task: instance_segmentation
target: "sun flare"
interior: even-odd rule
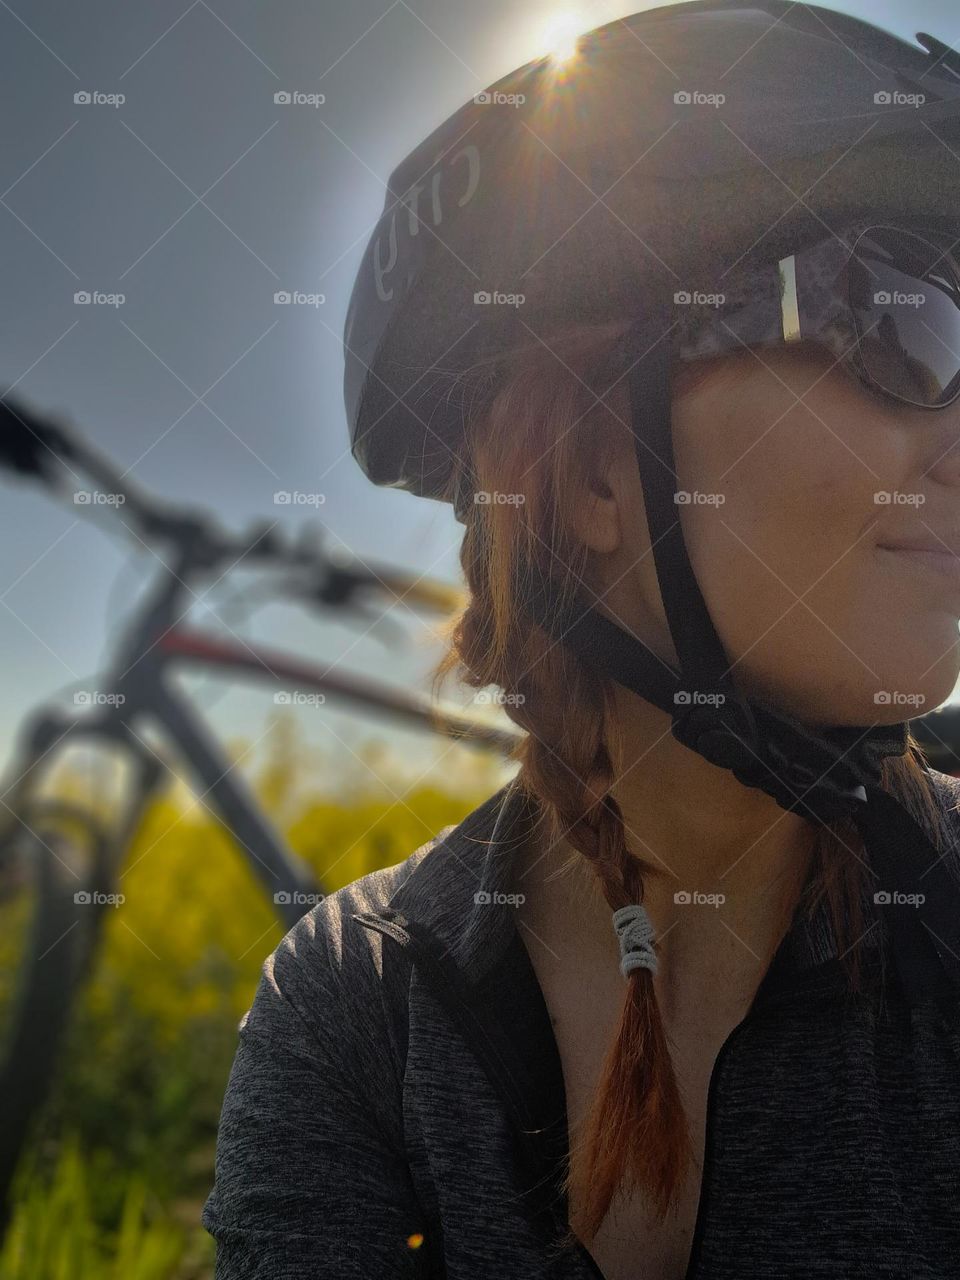
[[[574,56],[577,51],[578,38],[582,31],[583,25],[579,15],[572,11],[564,11],[554,15],[545,26],[543,35],[542,46],[548,56],[558,62],[566,61]]]

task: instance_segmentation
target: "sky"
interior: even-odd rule
[[[4,291],[0,379],[36,408],[66,419],[141,488],[170,502],[212,510],[229,529],[274,520],[293,538],[305,524],[322,524],[329,542],[370,558],[457,583],[460,528],[446,506],[371,486],[349,454],[342,391],[342,326],[353,278],[384,199],[384,182],[399,160],[466,99],[544,50],[545,32],[560,8],[577,11],[584,30],[637,10],[637,5],[400,0],[171,2],[0,0],[0,270]],[[155,552],[111,531],[110,510],[88,513],[50,499],[38,486],[0,477],[0,760],[9,759],[16,729],[29,709],[50,698],[70,707],[75,691],[93,689],[119,628],[162,567]],[[270,606],[252,617],[207,622],[220,630],[411,687],[423,688],[439,642],[412,626],[404,650],[295,606]],[[222,739],[261,739],[274,709],[271,690],[187,682]],[[960,23],[951,0],[875,1],[840,6],[909,38],[920,28],[956,44]],[[304,737],[350,759],[374,724],[350,710],[297,708]],[[417,734],[390,729],[385,739],[412,769],[430,762],[452,770],[460,755]],[[324,491],[323,505],[277,507],[276,492]],[[276,104],[277,92],[325,95],[322,106]],[[279,290],[324,296],[316,305],[276,305]],[[108,300],[78,304],[78,292]]]

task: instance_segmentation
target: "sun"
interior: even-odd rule
[[[563,11],[552,16],[545,25],[541,45],[547,55],[559,63],[574,57],[577,51],[578,39],[583,27],[581,17],[573,11]]]

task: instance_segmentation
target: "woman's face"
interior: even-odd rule
[[[674,443],[679,489],[692,497],[677,506],[691,563],[738,682],[789,713],[813,721],[854,724],[901,721],[933,709],[951,695],[960,671],[960,572],[949,573],[934,557],[889,548],[908,542],[960,554],[960,404],[933,413],[881,400],[816,347],[740,353],[714,362],[691,387],[681,375],[674,401]],[[624,521],[615,554],[603,557],[602,577],[613,585],[605,603],[657,649],[674,660],[644,519]],[[611,488],[620,502],[642,513],[642,492],[626,438]],[[628,421],[625,402],[616,411]]]

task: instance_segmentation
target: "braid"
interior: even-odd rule
[[[569,544],[563,508],[564,491],[583,456],[584,421],[568,425],[576,402],[556,378],[553,358],[539,352],[484,419],[486,430],[471,452],[470,471],[478,492],[523,493],[523,502],[476,502],[467,513],[460,558],[469,592],[468,603],[452,630],[450,649],[437,669],[437,684],[456,666],[467,684],[477,689],[496,684],[505,691],[505,711],[527,733],[515,754],[520,766],[519,780],[542,813],[549,848],[563,839],[592,866],[611,911],[643,899],[643,877],[656,871],[628,850],[622,814],[612,793],[620,750],[611,684],[566,647],[554,642],[519,609],[506,584],[521,553],[529,563],[563,564],[569,590],[583,578],[585,551]],[[590,1240],[597,1232],[619,1187],[643,1186],[663,1215],[682,1185],[690,1155],[687,1126],[650,972],[636,969],[625,981],[625,1000],[617,1032],[608,1053],[582,1139],[573,1143],[565,1189],[579,1209],[579,1235]],[[535,427],[551,416],[565,427],[559,446],[544,458],[542,436]],[[543,395],[547,378],[554,391],[553,402],[532,413],[532,400]],[[604,442],[593,437],[590,450],[595,458]],[[574,1243],[572,1231],[561,1244]]]
[[[435,672],[435,688],[453,671],[476,690],[495,684],[504,692],[504,710],[526,735],[515,751],[521,785],[541,813],[548,849],[565,840],[592,867],[610,911],[643,901],[644,878],[660,872],[629,850],[621,810],[613,795],[622,753],[612,685],[563,644],[554,643],[518,606],[515,570],[521,560],[561,580],[571,592],[586,579],[587,551],[570,543],[570,501],[592,460],[602,460],[611,441],[607,408],[598,415],[590,384],[610,385],[621,338],[630,321],[572,327],[515,353],[496,392],[472,423],[461,467],[477,493],[487,496],[466,509],[460,558],[469,591],[467,605],[451,627],[449,645]],[[595,1237],[617,1192],[641,1188],[662,1219],[680,1195],[693,1157],[688,1127],[650,971],[639,967],[626,978],[624,1004],[583,1129],[572,1145],[564,1185],[579,1222],[559,1243],[566,1246]],[[861,841],[851,824],[818,833],[811,910],[825,893],[853,989],[858,981],[860,891],[867,873]],[[906,757],[885,762],[884,782],[936,833],[939,817],[912,742]],[[494,501],[490,491],[506,494],[509,501]]]

